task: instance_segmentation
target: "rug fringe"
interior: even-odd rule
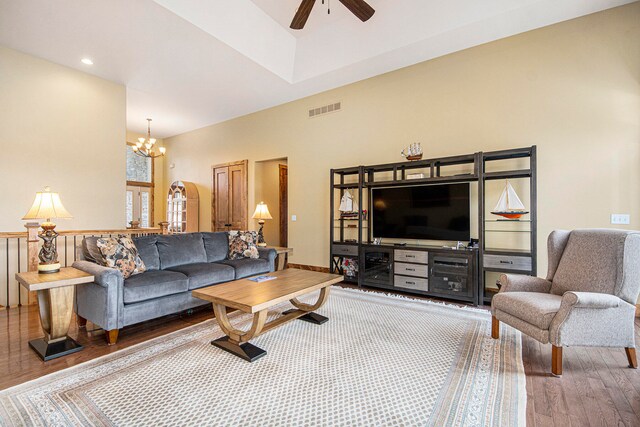
[[[471,311],[484,314],[490,314],[491,310],[464,305],[460,305],[443,301],[437,301],[422,299],[405,295],[396,294],[391,292],[372,290],[359,288],[359,289],[340,287],[342,286],[337,285],[341,290],[354,293],[363,293],[384,296],[410,302],[418,302],[432,305]]]

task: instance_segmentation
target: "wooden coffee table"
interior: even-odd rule
[[[343,280],[344,276],[296,269],[287,269],[267,274],[278,278],[260,283],[242,279],[191,291],[193,296],[213,303],[215,317],[226,336],[212,341],[213,345],[251,362],[265,355],[266,351],[247,342],[257,336],[294,319],[298,319],[318,324],[328,321],[326,317],[313,313],[325,303],[328,297],[330,286]],[[227,308],[235,309],[254,315],[251,327],[245,332],[232,326],[227,315]],[[268,310],[275,305],[288,300],[295,307],[276,319],[266,323]],[[302,303],[296,298],[320,289],[318,300],[313,304]]]

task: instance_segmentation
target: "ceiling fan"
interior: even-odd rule
[[[373,8],[363,0],[338,0],[357,17],[364,22],[371,18],[375,12]],[[302,1],[291,23],[290,28],[296,30],[303,29],[316,1],[317,0],[302,0]]]

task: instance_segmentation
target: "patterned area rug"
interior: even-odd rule
[[[502,328],[500,341],[490,338],[490,314],[485,311],[334,287],[328,303],[317,312],[329,317],[330,321],[320,326],[300,321],[293,321],[251,341],[268,354],[252,364],[211,346],[210,341],[223,335],[214,319],[0,392],[0,425],[158,426],[173,425],[189,426],[212,425],[282,426],[373,425],[398,426],[424,425],[451,426],[516,426],[525,424],[526,395],[520,333],[511,328]],[[246,328],[251,320],[246,314],[229,315],[233,322]],[[290,307],[288,303],[278,306],[271,315],[275,316]]]

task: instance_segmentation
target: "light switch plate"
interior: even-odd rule
[[[618,224],[625,225],[630,224],[630,215],[628,214],[612,214],[611,217],[611,224]]]
[[[292,215],[291,218],[291,220],[295,222],[296,220],[297,222],[297,215]]]

